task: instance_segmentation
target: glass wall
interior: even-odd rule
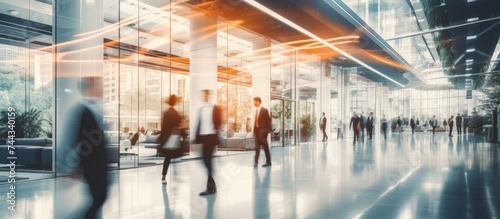
[[[21,10],[18,15],[3,14],[13,21],[20,20],[30,28],[10,29],[11,38],[0,37],[0,109],[2,113],[2,121],[9,120],[7,115],[10,106],[16,113],[16,142],[20,144],[18,154],[20,169],[27,170],[28,179],[70,174],[71,166],[65,169],[71,136],[65,136],[65,129],[74,126],[75,122],[68,113],[70,105],[81,102],[83,98],[77,91],[82,77],[96,77],[102,80],[102,120],[111,169],[130,168],[163,163],[163,159],[157,155],[156,149],[163,113],[169,106],[164,102],[169,95],[176,94],[179,98],[175,109],[187,120],[192,119],[190,107],[194,105],[191,89],[190,73],[192,37],[191,26],[193,16],[202,15],[187,2],[173,2],[130,0],[122,1],[89,1],[79,7],[63,7],[71,1],[59,1],[54,5],[48,1],[31,1],[26,5],[0,0],[6,9]],[[335,134],[336,126],[334,121],[342,116],[339,94],[344,92],[338,77],[343,69],[328,64],[317,55],[304,53],[296,49],[271,40],[270,47],[261,49],[269,50],[269,57],[264,57],[269,61],[270,103],[274,131],[270,138],[272,146],[294,145],[317,141],[319,135],[318,118],[324,111],[331,125],[328,131]],[[224,123],[217,155],[245,152],[253,153],[254,141],[251,131],[253,85],[261,82],[252,80],[253,73],[255,41],[264,37],[225,20],[218,18],[216,31],[217,37],[217,104],[221,105]],[[373,84],[359,76],[352,76],[352,91],[360,92],[350,98],[351,110],[372,110]],[[7,149],[3,146],[0,157],[0,170],[6,167]],[[0,138],[4,145],[9,136],[3,121]],[[193,147],[189,146],[187,158],[197,156]],[[23,40],[12,40],[16,34],[24,36]],[[59,22],[57,27],[52,27],[53,19]],[[53,13],[53,8],[61,7]]]
[[[466,91],[454,89],[452,86],[435,86],[427,89],[406,89],[390,91],[389,96],[390,109],[388,119],[394,119],[400,115],[405,125],[409,125],[409,120],[413,117],[418,120],[421,127],[427,126],[429,120],[434,114],[439,122],[440,120],[439,126],[443,127],[443,121],[448,119],[452,116],[456,117],[457,113],[463,117],[470,116],[474,108],[477,108],[477,97],[473,97],[473,99],[466,99]]]
[[[7,176],[10,161],[16,163],[16,181],[43,178],[52,176],[53,164],[53,128],[54,108],[53,104],[54,92],[53,56],[51,52],[52,34],[51,26],[52,22],[52,6],[33,0],[19,2],[5,1],[0,2],[3,9],[1,13],[3,22],[0,41],[0,176]],[[38,174],[28,174],[34,171]],[[19,24],[19,26],[10,24]]]

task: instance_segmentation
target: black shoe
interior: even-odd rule
[[[258,164],[256,163],[252,166],[255,168],[259,167],[258,166]]]
[[[266,163],[262,165],[262,167],[266,167],[271,166],[271,163]]]
[[[206,190],[200,193],[199,192],[199,196],[205,196],[209,195],[214,194],[216,193],[216,189],[214,188],[211,189],[207,188]]]

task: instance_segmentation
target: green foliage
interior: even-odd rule
[[[313,133],[313,128],[312,124],[311,115],[307,114],[305,114],[301,116],[301,120],[300,122],[301,126],[300,130],[302,139],[305,141],[306,140],[308,140]]]
[[[279,103],[274,103],[271,110],[271,117],[275,119],[279,119],[281,116],[282,111],[281,104]]]
[[[21,138],[35,138],[40,137],[41,133],[43,133],[42,124],[41,111],[37,109],[32,108],[32,109],[26,111],[16,117],[16,137]]]
[[[0,78],[3,78],[0,82],[0,109],[4,110],[8,107],[13,107],[20,110],[24,109],[24,105],[26,100],[25,91],[26,93],[25,86],[26,82],[24,77],[19,73],[10,70],[2,69],[0,72]]]
[[[491,77],[488,82],[488,87],[481,90],[479,91],[484,94],[484,98],[481,99],[480,110],[486,112],[492,112],[492,110],[500,106],[500,74],[492,74]]]
[[[36,138],[41,136],[45,132],[42,127],[43,126],[42,111],[33,108],[20,114],[17,114],[14,121],[15,121],[14,128],[16,138]],[[2,116],[0,119],[0,123],[7,125],[8,119],[6,114],[2,114]],[[1,138],[5,138],[7,135],[7,131],[10,131],[10,129],[3,129],[0,134]],[[16,110],[15,112],[20,112]]]
[[[48,138],[52,138],[53,132],[52,133],[52,128],[53,122],[52,124],[53,119],[52,114],[48,113],[46,113],[45,118],[43,118],[41,119],[43,124],[43,131],[46,135]],[[109,127],[104,127],[104,130],[109,130]]]
[[[479,133],[482,131],[482,127],[486,124],[488,124],[489,118],[488,116],[480,115],[477,111],[473,111],[471,116],[467,124],[468,127],[474,129],[474,133],[478,134]]]
[[[394,131],[397,127],[397,122],[398,118],[396,117],[392,118],[390,121],[392,131],[393,129]]]

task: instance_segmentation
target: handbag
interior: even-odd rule
[[[172,131],[172,132],[167,141],[162,145],[162,149],[167,150],[175,150],[180,149],[181,145],[181,137],[180,132],[182,131],[178,128],[174,128]]]

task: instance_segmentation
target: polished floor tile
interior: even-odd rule
[[[449,138],[445,133],[415,133],[389,134],[387,140],[376,138],[352,145],[352,139],[333,140],[287,147],[276,147],[272,149],[272,167],[253,169],[253,151],[214,159],[215,175],[218,190],[215,195],[201,197],[197,194],[202,191],[206,182],[206,173],[201,160],[193,160],[172,164],[169,170],[167,186],[161,184],[161,165],[109,172],[112,182],[109,196],[103,208],[103,218],[260,218],[310,218],[314,219],[343,218],[500,218],[500,178],[498,146],[485,142],[483,136],[466,135]],[[16,183],[16,212],[7,209],[6,195],[9,184],[0,184],[1,195],[0,200],[0,218],[78,218],[90,201],[85,182],[78,178],[60,177],[62,178],[36,180]],[[262,165],[265,157],[261,157]]]

